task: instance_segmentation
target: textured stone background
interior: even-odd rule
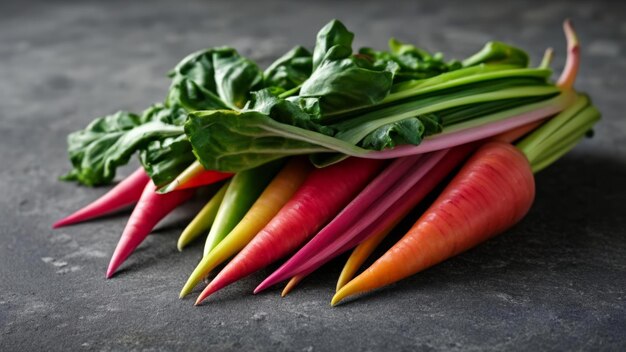
[[[353,350],[622,350],[626,349],[626,189],[626,122],[624,118],[626,86],[626,2],[558,2],[456,1],[312,2],[172,1],[53,1],[38,3],[3,0],[0,4],[0,180],[0,345],[2,350],[226,350],[230,349],[318,351],[342,349]],[[382,48],[390,35],[444,53],[449,57],[464,57],[479,49],[488,40],[497,38],[528,49],[536,64],[546,46],[556,48],[555,68],[561,69],[564,57],[564,41],[560,24],[565,17],[574,18],[583,44],[583,65],[577,87],[589,93],[605,115],[593,139],[585,141],[561,161],[537,176],[537,201],[525,220],[506,234],[412,278],[334,309],[328,306],[341,262],[318,272],[283,300],[276,289],[255,297],[249,293],[268,270],[238,283],[215,295],[203,308],[193,308],[191,299],[177,300],[177,293],[202,253],[199,244],[180,254],[174,249],[178,233],[190,213],[181,211],[168,218],[126,263],[123,271],[112,280],[104,280],[105,267],[126,221],[123,215],[56,231],[49,230],[50,223],[104,193],[106,188],[92,189],[55,181],[68,167],[65,154],[65,135],[86,125],[94,117],[121,109],[140,110],[163,97],[169,83],[163,74],[187,53],[204,47],[229,44],[265,65],[297,43],[312,46],[316,30],[333,17],[342,19],[357,35],[356,44]]]

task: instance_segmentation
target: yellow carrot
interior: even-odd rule
[[[388,227],[388,228],[378,233],[374,234],[361,243],[354,249],[343,268],[338,280],[336,288],[337,291],[352,279],[358,270],[371,254],[390,232],[394,227]]]
[[[181,251],[187,245],[195,239],[201,234],[206,232],[212,224],[215,218],[221,202],[225,195],[228,185],[227,181],[198,213],[181,234],[178,240],[177,245],[178,250]]]
[[[306,158],[294,158],[280,171],[266,188],[235,228],[206,255],[202,259],[185,284],[180,294],[181,298],[188,294],[209,272],[245,247],[256,234],[265,227],[297,190],[311,171],[312,167]]]

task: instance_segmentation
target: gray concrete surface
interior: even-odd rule
[[[71,351],[88,350],[271,350],[320,351],[343,350],[625,350],[626,346],[626,124],[624,113],[626,106],[626,5],[622,2],[527,2],[485,1],[328,2],[156,1],[53,1],[37,3],[3,0],[0,4],[0,284],[0,351],[46,350]],[[140,110],[163,97],[169,83],[163,74],[188,52],[204,47],[229,44],[265,65],[295,44],[312,45],[316,29],[335,16],[357,33],[357,44],[382,48],[390,35],[457,58],[470,54],[491,38],[507,41],[528,49],[536,64],[546,46],[556,48],[555,69],[563,67],[564,41],[560,24],[565,17],[573,17],[583,44],[583,65],[577,87],[589,93],[605,115],[593,139],[587,140],[557,164],[537,176],[537,201],[526,219],[506,234],[412,278],[334,309],[328,306],[341,262],[321,270],[283,300],[276,289],[254,297],[250,292],[269,270],[244,280],[215,295],[204,307],[194,308],[191,299],[179,300],[176,294],[202,253],[198,244],[180,254],[175,248],[176,237],[190,212],[180,211],[168,218],[125,264],[124,270],[111,280],[104,280],[105,267],[126,221],[124,214],[52,232],[50,223],[104,193],[106,188],[91,189],[55,180],[66,170],[65,135],[86,125],[93,117],[122,109]]]

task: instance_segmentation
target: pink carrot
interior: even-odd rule
[[[197,304],[216,291],[252,273],[265,267],[295,250],[322,226],[335,215],[378,173],[384,162],[364,159],[351,158],[325,168],[314,170],[307,178],[291,199],[267,225],[254,238],[213,280],[198,297]]]
[[[190,189],[172,192],[167,194],[159,194],[155,193],[156,187],[151,180],[145,187],[137,204],[131,215],[118,243],[110,262],[107,270],[106,277],[110,278],[120,266],[149,234],[157,223],[177,207],[192,197],[195,191],[194,189]]]
[[[119,210],[135,203],[140,199],[143,189],[150,180],[144,169],[140,167],[129,176],[101,197],[83,208],[68,216],[54,223],[51,227],[57,228],[93,219]]]

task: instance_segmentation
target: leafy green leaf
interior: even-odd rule
[[[427,114],[422,116],[410,118],[396,122],[387,124],[378,128],[369,134],[362,140],[360,144],[363,148],[377,150],[381,150],[405,144],[419,145],[424,137],[441,132],[443,127],[435,114]]]
[[[216,110],[192,113],[185,125],[185,131],[193,147],[194,154],[204,167],[208,169],[235,172],[251,168],[285,156],[329,151],[327,149],[306,141],[282,137],[280,130],[290,130],[294,129],[312,137],[311,140],[315,141],[320,136],[331,138],[321,134],[278,122],[263,114],[255,111],[238,112],[226,110]]]
[[[354,36],[340,21],[333,20],[319,31],[313,57],[313,71],[310,76],[303,84],[298,95],[303,98],[314,98],[319,99],[323,121],[326,114],[340,112],[374,104],[385,98],[389,93],[392,84],[394,67],[382,66],[374,66],[371,61],[358,56],[352,56],[352,43]]]
[[[215,50],[231,50],[226,48],[222,49],[218,48],[199,51],[191,54],[179,62],[173,70],[169,74],[172,78],[172,82],[166,103],[168,106],[179,105],[190,111],[201,109],[228,108],[227,104],[217,95],[217,88],[215,78],[215,72],[213,62],[213,54]]]
[[[250,60],[239,55],[233,48],[229,50],[223,50],[215,51],[213,55],[213,62],[215,69],[215,79],[217,83],[217,90],[220,97],[233,109],[242,108],[248,100],[250,91],[255,90],[260,87],[263,77],[261,72],[257,65]]]
[[[312,56],[310,52],[301,46],[296,46],[269,66],[264,73],[264,83],[265,87],[278,87],[284,90],[289,90],[299,86],[309,77],[312,71]]]
[[[263,76],[257,65],[250,60],[239,55],[236,50],[228,47],[219,47],[196,52],[183,59],[170,73],[173,80],[167,100],[167,104],[171,106],[179,104],[189,111],[231,108],[241,108],[247,100],[250,91],[260,87]]]
[[[422,135],[424,131],[424,126],[418,118],[410,118],[401,121],[385,125],[375,130],[366,136],[361,143],[361,146],[368,149],[381,150],[395,147],[396,145],[407,144],[412,144],[416,145],[420,143],[422,139]]]
[[[119,112],[114,114],[96,119],[83,130],[72,133],[68,136],[68,152],[73,168],[63,179],[76,181],[89,186],[93,186],[108,183],[114,178],[117,167],[126,164],[133,153],[145,146],[152,140],[180,135],[184,132],[181,127],[169,124],[158,118],[160,114],[152,114],[151,121],[145,121],[140,116],[126,112]]]
[[[266,89],[252,93],[252,98],[245,107],[244,111],[256,111],[266,115],[279,122],[330,135],[334,133],[332,129],[318,123],[321,113],[318,100],[314,98],[308,98],[292,97],[288,99],[282,99],[272,94],[271,90]]]
[[[348,30],[339,20],[332,20],[319,31],[317,35],[316,44],[313,55],[313,70],[316,70],[327,56],[328,53],[332,48],[337,46],[346,48],[350,51],[345,57],[349,56],[351,53],[352,42],[354,38],[354,34]]]
[[[186,135],[182,134],[181,135],[152,141],[140,153],[140,161],[146,172],[151,178],[157,187],[167,184],[177,176],[195,160],[191,145],[188,140]]]
[[[443,61],[443,55],[440,53],[433,55],[422,49],[418,48],[413,45],[404,43],[392,38],[389,42],[390,51],[378,51],[368,48],[362,48],[359,53],[374,60],[374,66],[379,67],[394,63],[398,65],[398,68],[394,74],[394,83],[397,83],[409,80],[419,80],[435,76],[445,72],[453,71],[462,67],[461,63],[454,60],[447,63]]]
[[[510,65],[522,68],[527,67],[529,62],[529,58],[527,53],[520,49],[504,43],[495,41],[487,43],[479,52],[468,58],[463,61],[463,66],[467,67],[482,64],[491,64]]]
[[[383,100],[389,93],[393,80],[393,72],[385,71],[376,71],[362,66],[364,61],[351,57],[337,60],[335,54],[344,49],[340,47],[335,47],[329,52],[328,56],[312,74],[310,78],[304,83],[299,93],[300,97],[319,98],[323,113],[337,112],[374,104]]]
[[[164,104],[156,104],[145,111],[141,116],[123,111],[97,119],[83,130],[72,133],[68,138],[68,152],[73,168],[63,179],[76,181],[88,185],[96,185],[110,182],[114,178],[116,168],[127,163],[132,154],[141,150],[140,161],[156,185],[167,183],[192,162],[194,158],[182,127],[187,119],[187,113],[201,109],[225,109],[242,107],[249,97],[249,92],[262,84],[262,73],[252,61],[242,57],[233,48],[221,47],[196,52],[183,59],[169,74],[172,78],[172,84]]]

